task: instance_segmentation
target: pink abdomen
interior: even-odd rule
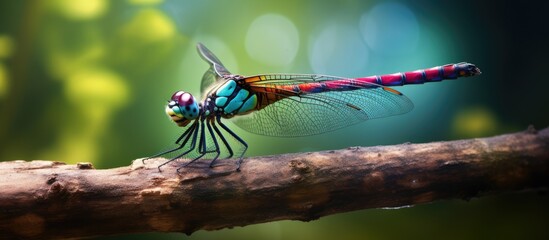
[[[455,79],[459,77],[466,77],[480,74],[480,70],[475,65],[468,63],[459,63],[457,64],[449,64],[442,66],[408,72],[391,74],[379,76],[373,76],[361,78],[356,78],[357,81],[372,83],[384,86],[399,86],[409,84],[421,84],[427,82],[434,82],[449,79]]]
[[[401,73],[397,73],[384,75],[378,75],[366,77],[342,79],[325,81],[299,84],[280,87],[294,92],[309,93],[316,93],[328,91],[344,91],[353,90],[361,88],[373,88],[379,86],[399,86],[409,84],[421,84],[427,82],[434,82],[446,79],[455,79],[459,77],[466,77],[480,74],[480,70],[473,64],[462,62],[464,63],[451,64],[425,69]]]

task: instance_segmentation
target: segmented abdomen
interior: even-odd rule
[[[343,91],[354,90],[360,88],[372,88],[380,86],[399,86],[409,84],[421,84],[427,82],[434,82],[446,79],[455,79],[459,77],[466,77],[480,74],[480,70],[475,65],[468,63],[459,63],[457,64],[449,64],[432,68],[413,71],[409,72],[389,74],[386,75],[344,79],[316,82],[297,84],[276,86],[276,88],[287,93],[291,92],[299,94],[316,93],[327,91]]]

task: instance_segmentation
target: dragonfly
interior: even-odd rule
[[[178,171],[208,154],[214,154],[209,166],[213,168],[215,161],[221,156],[221,145],[228,154],[227,158],[231,158],[235,155],[234,142],[239,145],[239,150],[236,170],[239,171],[244,154],[248,148],[248,144],[232,130],[223,123],[224,119],[231,119],[235,125],[249,132],[262,135],[282,137],[296,137],[320,134],[353,125],[367,120],[403,114],[412,110],[413,104],[406,96],[391,87],[412,84],[419,84],[479,75],[481,71],[473,64],[464,62],[439,66],[420,70],[383,75],[353,78],[341,77],[317,74],[264,74],[249,76],[232,74],[212,52],[199,42],[197,48],[199,54],[211,67],[203,74],[201,85],[202,98],[198,100],[191,93],[180,90],[173,94],[165,107],[165,112],[175,124],[186,129],[175,142],[176,147],[147,158],[148,159],[178,151],[182,151],[172,158],[158,166],[158,171],[163,166],[177,159],[192,156],[191,160],[176,170]],[[233,144],[229,143],[228,137],[234,139]]]

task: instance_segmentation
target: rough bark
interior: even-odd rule
[[[308,221],[327,215],[367,208],[394,207],[426,203],[441,199],[458,198],[464,199],[494,193],[532,189],[546,189],[549,184],[549,127],[539,132],[532,129],[522,132],[488,138],[418,144],[404,144],[392,146],[356,147],[340,150],[245,158],[241,172],[235,172],[234,161],[212,168],[207,167],[208,161],[199,161],[177,174],[175,170],[182,162],[165,166],[160,173],[156,167],[166,159],[151,159],[144,165],[137,159],[131,166],[112,169],[96,170],[89,164],[68,165],[50,161],[14,161],[0,163],[0,239],[29,238],[33,239],[56,238],[77,238],[104,235],[143,232],[183,232],[189,234],[200,229],[211,230],[286,219]]]

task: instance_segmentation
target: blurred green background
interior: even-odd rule
[[[355,77],[412,70],[463,61],[475,63],[484,73],[479,77],[397,88],[415,102],[415,109],[408,114],[375,120],[318,136],[295,138],[276,138],[254,135],[228,124],[250,144],[247,156],[414,142],[425,142],[487,136],[523,130],[530,124],[540,128],[549,126],[549,78],[547,72],[549,48],[548,4],[511,1],[357,1],[189,1],[167,0],[52,0],[48,1],[1,1],[0,6],[0,161],[43,159],[70,162],[91,161],[98,169],[128,165],[134,159],[151,155],[173,142],[181,130],[164,115],[164,104],[174,91],[181,89],[199,95],[200,77],[208,67],[196,53],[195,44],[200,41],[210,48],[232,72],[244,75],[274,72],[319,73]],[[189,237],[179,234],[151,234],[122,236],[128,239],[398,239],[407,238],[438,239],[549,239],[549,201],[545,194],[523,193],[502,195],[467,201],[454,200],[396,210],[374,209],[330,216],[309,223],[283,221],[212,232],[200,231]]]

